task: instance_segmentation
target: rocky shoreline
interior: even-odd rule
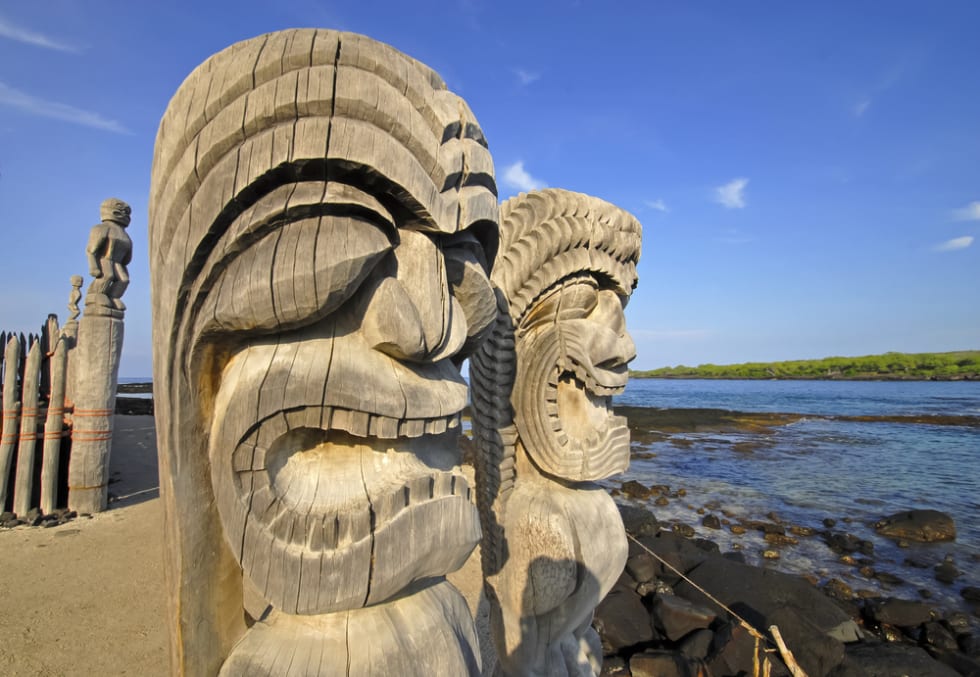
[[[775,645],[769,627],[775,625],[798,664],[809,677],[980,675],[980,633],[976,627],[980,612],[980,589],[967,586],[960,593],[973,614],[928,602],[855,591],[842,580],[786,574],[772,568],[748,564],[742,551],[723,552],[715,541],[696,537],[690,526],[662,524],[651,511],[622,500],[644,489],[654,495],[657,490],[629,481],[619,492],[620,509],[630,540],[629,560],[616,586],[599,605],[594,623],[602,638],[605,657],[602,675],[672,676],[755,674],[763,655],[771,662],[771,675],[791,675]],[[727,526],[761,531],[776,552],[783,539],[822,538],[835,551],[860,563],[870,545],[830,526],[821,531],[780,523],[772,516],[765,520]],[[898,517],[881,529],[910,527],[896,537],[905,538],[918,527]],[[929,524],[946,524],[942,516],[925,515]],[[953,575],[947,567],[937,566],[936,577]]]

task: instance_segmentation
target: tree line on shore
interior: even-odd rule
[[[768,362],[752,362],[730,365],[702,364],[693,368],[682,365],[643,371],[631,371],[631,376],[637,378],[698,378],[721,379],[816,379],[921,380],[980,380],[980,351],[958,351],[939,353],[908,353],[890,352],[885,354],[854,357],[829,357],[821,359]]]

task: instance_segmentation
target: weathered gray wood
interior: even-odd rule
[[[473,619],[439,580],[464,562],[478,540],[478,521],[468,488],[459,472],[458,421],[466,400],[466,386],[453,362],[492,322],[494,298],[484,267],[459,252],[482,247],[468,229],[478,221],[492,229],[497,207],[490,158],[469,108],[427,68],[391,48],[361,36],[317,29],[263,35],[216,54],[187,78],[172,100],[158,132],[151,189],[150,234],[155,353],[154,372],[161,492],[166,513],[174,672],[191,675],[234,674],[476,674]],[[267,617],[246,631],[243,611]],[[463,167],[476,167],[481,181],[469,186]]]
[[[478,497],[483,528],[483,566],[500,669],[506,675],[599,675],[602,649],[590,624],[594,608],[616,581],[626,560],[627,546],[620,515],[609,495],[593,481],[624,470],[629,461],[629,435],[625,419],[612,414],[610,398],[626,385],[627,364],[636,354],[624,324],[623,307],[635,284],[641,228],[632,216],[608,203],[577,193],[551,189],[516,197],[501,205],[501,238],[491,278],[498,288],[498,315],[489,339],[475,352],[471,368],[475,436],[482,453],[477,469]]]
[[[102,222],[92,228],[87,249],[93,280],[85,296],[85,312],[79,324],[76,344],[71,357],[71,397],[74,403],[72,418],[72,450],[68,475],[68,504],[71,509],[88,513],[103,511],[107,505],[109,463],[119,364],[122,349],[125,305],[120,300],[129,283],[128,266],[132,255],[132,243],[125,231],[130,222],[131,207],[117,198],[108,198],[100,206]]]
[[[14,494],[14,512],[20,516],[25,515],[32,508],[35,455],[37,440],[38,396],[41,361],[41,346],[39,341],[34,341],[28,353],[24,371],[21,397],[20,428]]]
[[[20,405],[19,371],[21,342],[15,336],[10,336],[5,347],[3,365],[3,389],[2,432],[0,432],[0,508],[5,508],[7,501],[7,490],[9,482],[9,476],[20,431]]]
[[[79,512],[92,513],[104,510],[107,505],[107,489],[119,361],[123,341],[124,325],[123,318],[85,313],[79,324],[79,334],[72,358],[75,362],[73,391],[74,401],[72,433],[72,452],[69,464],[68,481],[69,490],[68,503],[70,508]]]
[[[41,480],[41,511],[49,515],[56,508],[61,446],[66,433],[64,420],[67,360],[67,339],[62,337],[57,340],[55,349],[50,361],[51,389],[44,431]]]

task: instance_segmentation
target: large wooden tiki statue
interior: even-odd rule
[[[464,563],[481,536],[478,517],[458,467],[457,432],[468,389],[456,366],[494,320],[495,304],[486,269],[496,244],[498,209],[492,165],[481,130],[467,106],[427,67],[368,37],[326,30],[290,30],[243,41],[213,56],[191,73],[172,99],[160,125],[153,165],[150,230],[155,355],[154,372],[162,497],[165,505],[174,673],[193,675],[478,674],[479,661],[473,622],[462,597],[443,577]]]
[[[499,314],[490,338],[474,355],[471,368],[476,434],[482,457],[478,469],[478,499],[484,531],[483,552],[485,587],[491,606],[491,624],[501,671],[508,675],[598,675],[602,656],[597,635],[590,625],[595,605],[610,589],[626,564],[627,544],[621,518],[610,496],[595,481],[625,470],[629,461],[629,434],[625,418],[613,415],[609,399],[624,388],[635,347],[626,331],[623,309],[635,285],[641,237],[640,224],[628,213],[602,200],[577,193],[551,189],[515,197],[501,206],[500,241],[492,278],[498,290]]]

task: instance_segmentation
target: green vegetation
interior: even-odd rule
[[[631,371],[631,376],[638,378],[698,378],[721,379],[843,379],[864,380],[980,380],[980,351],[958,351],[960,352],[910,354],[893,352],[877,355],[857,357],[831,357],[815,360],[803,360],[761,363],[757,362],[732,365],[703,364],[696,367],[678,366],[645,371]]]

